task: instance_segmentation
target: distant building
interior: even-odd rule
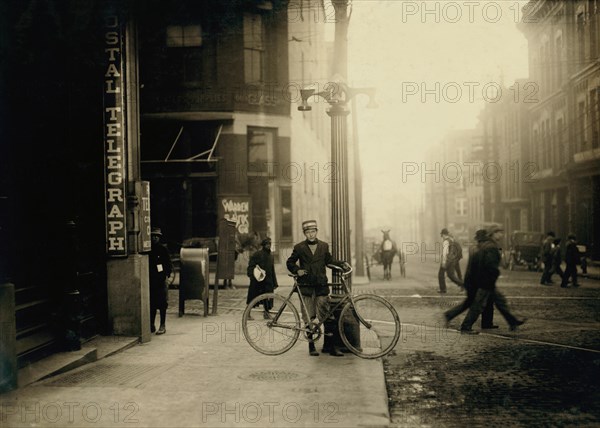
[[[482,178],[484,198],[483,221],[503,224],[507,235],[516,230],[530,230],[531,211],[530,186],[535,182],[537,175],[536,164],[530,161],[529,128],[528,104],[519,97],[526,97],[530,82],[526,79],[520,79],[508,88],[502,88],[503,95],[497,103],[487,103],[480,116],[481,126],[485,129],[481,154],[484,167]]]
[[[478,156],[476,151],[481,150],[482,142],[481,131],[476,129],[452,130],[437,144],[428,151],[425,166],[426,173],[423,177],[425,184],[425,199],[424,206],[427,227],[430,231],[427,240],[429,242],[438,242],[440,230],[445,227],[458,239],[462,241],[470,241],[474,225],[469,211],[469,196],[474,203],[481,195],[481,190],[475,190],[479,184],[477,176],[481,174],[481,165],[471,163],[474,156]]]

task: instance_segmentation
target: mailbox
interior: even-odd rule
[[[204,308],[204,316],[208,316],[208,297],[209,275],[209,248],[187,248],[183,247],[180,252],[180,274],[179,297],[179,316],[181,317],[185,312],[185,300],[202,300]]]

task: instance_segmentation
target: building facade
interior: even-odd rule
[[[149,340],[148,249],[150,225],[161,226],[173,252],[188,238],[217,236],[218,219],[225,217],[235,221],[239,232],[272,237],[279,258],[302,236],[300,222],[308,217],[318,219],[323,238],[328,239],[330,223],[329,119],[322,104],[311,113],[296,112],[300,86],[324,80],[330,74],[326,43],[321,41],[324,22],[298,18],[285,1],[193,2],[83,0],[76,8],[58,7],[58,2],[15,1],[4,6],[0,19],[7,35],[1,67],[2,113],[7,125],[0,128],[0,238],[3,244],[0,256],[1,312],[16,322],[2,323],[2,355],[20,367],[59,350],[70,349],[99,334],[122,334]],[[323,3],[303,1],[299,7],[323,11]]]
[[[571,232],[576,234],[580,242],[587,245],[596,259],[600,256],[600,156],[598,90],[600,82],[599,47],[600,4],[596,0],[582,1],[553,1],[538,0],[527,3],[520,28],[528,40],[531,78],[539,90],[539,101],[530,106],[531,160],[536,167],[536,179],[531,183],[532,191],[532,228],[538,230],[555,230],[561,237]]]
[[[310,85],[327,85],[328,65],[324,28],[322,2],[263,2],[219,3],[180,2],[165,10],[155,9],[142,25],[140,54],[142,89],[142,170],[144,178],[150,181],[153,221],[162,226],[172,239],[174,248],[189,238],[218,236],[218,219],[224,216],[234,220],[242,241],[245,235],[272,238],[274,254],[278,260],[284,257],[302,230],[298,226],[304,218],[320,218],[324,237],[328,234],[328,204],[318,204],[319,200],[328,200],[329,188],[327,184],[329,149],[327,118],[322,101],[311,113],[296,112],[301,88]]]

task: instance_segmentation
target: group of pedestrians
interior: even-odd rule
[[[553,285],[552,276],[556,273],[561,280],[561,288],[568,288],[569,279],[572,279],[572,287],[579,287],[577,276],[577,265],[580,261],[581,257],[577,245],[576,237],[573,233],[568,235],[565,250],[565,259],[566,267],[564,273],[561,267],[562,263],[562,253],[561,238],[557,238],[553,231],[548,231],[541,247],[541,257],[544,267],[540,282],[541,285]]]
[[[444,322],[446,326],[453,319],[462,313],[468,311],[460,327],[461,333],[468,334],[478,334],[479,332],[472,329],[473,325],[482,314],[482,329],[499,328],[493,322],[493,310],[495,305],[507,322],[511,331],[515,331],[520,325],[524,324],[525,319],[519,319],[510,312],[506,298],[497,287],[496,282],[500,274],[501,251],[500,244],[503,234],[503,229],[496,224],[485,229],[478,230],[475,236],[476,244],[469,250],[469,258],[464,280],[456,284],[465,288],[467,295],[463,302],[444,313]],[[448,236],[448,230],[443,229],[442,237],[445,231]]]

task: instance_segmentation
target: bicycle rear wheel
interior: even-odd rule
[[[242,329],[247,342],[257,351],[266,355],[279,355],[289,350],[295,344],[298,339],[302,326],[297,309],[289,302],[280,295],[272,293],[268,293],[256,297],[247,306],[242,317]],[[268,318],[265,314],[263,304],[266,299],[269,303]]]
[[[340,336],[344,344],[351,352],[360,357],[370,359],[377,358],[387,354],[395,347],[400,337],[401,325],[399,317],[393,306],[386,300],[380,296],[367,294],[354,297],[354,307],[350,301],[344,306],[341,312],[338,325]]]

